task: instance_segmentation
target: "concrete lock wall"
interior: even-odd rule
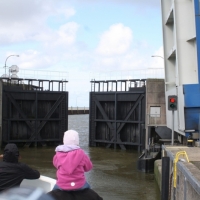
[[[177,183],[176,190],[172,184],[171,193],[171,197],[173,194],[173,190],[175,189],[175,195],[177,200],[185,200],[183,199],[190,200],[188,199],[194,200],[198,200],[200,199],[199,182],[200,179],[199,172],[192,163],[181,163],[177,165]],[[184,166],[186,165],[187,167]],[[172,182],[173,184],[173,181]]]
[[[172,146],[168,145],[168,146],[163,145],[162,147],[163,151],[163,156],[166,156],[170,158],[170,163],[169,170],[170,168],[169,181],[169,195],[170,199],[181,200],[195,200],[200,199],[200,148],[196,147],[178,146]],[[155,179],[158,185],[162,196],[162,160],[156,160],[154,163],[154,171]],[[176,178],[176,187],[174,184],[175,176],[173,163],[176,156],[179,151],[186,152],[186,153],[189,159],[189,163],[187,160],[185,156],[180,156],[176,164],[177,169]]]
[[[162,182],[161,178],[162,179],[161,175],[162,171],[162,161],[160,158],[158,161],[157,159],[154,163],[154,176],[160,190],[161,192],[161,180]]]
[[[178,169],[177,180],[177,185],[175,193],[176,197],[177,200],[191,199],[192,200],[199,200],[200,198],[199,194],[198,194],[190,183],[182,172]],[[172,192],[173,190],[175,188],[172,188]],[[173,192],[170,193],[172,194],[171,197],[173,194]]]
[[[165,94],[165,88],[164,79],[147,79],[146,84],[146,115],[147,115],[146,119],[146,123],[148,126],[152,126],[156,125],[159,126],[165,126],[166,124],[166,113]]]
[[[170,199],[183,200],[198,200],[200,199],[200,195],[197,190],[198,190],[196,186],[195,188],[195,185],[198,186],[198,184],[197,182],[192,184],[190,180],[188,179],[193,179],[193,176],[196,177],[196,173],[194,174],[191,175],[190,178],[187,178],[184,171],[180,169],[179,170],[180,165],[177,169],[177,184],[176,188],[174,188],[174,184],[173,179],[174,181],[174,176],[170,176],[169,184],[170,194],[169,192]],[[157,183],[160,191],[163,192],[161,191],[162,185],[162,160],[156,160],[154,164],[154,172],[155,180]],[[197,173],[197,174],[199,174],[199,170]]]

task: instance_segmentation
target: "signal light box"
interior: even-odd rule
[[[178,104],[177,100],[177,96],[175,95],[169,95],[168,98],[168,110],[177,110],[177,102]]]

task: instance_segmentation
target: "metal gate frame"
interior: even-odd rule
[[[139,152],[144,149],[145,141],[145,113],[146,87],[142,87],[138,88],[131,88],[131,91],[123,92],[117,92],[119,91],[113,92],[90,92],[90,113],[89,120],[90,118],[89,125],[89,146],[97,146],[103,144],[109,148],[113,144],[115,149],[119,145],[121,149],[125,150],[127,146],[137,146]],[[133,124],[138,126],[139,133],[138,138],[136,142],[126,141],[122,141],[121,138],[123,136],[121,132],[122,130],[127,124]],[[97,131],[97,127],[98,123],[106,123],[108,130],[112,135],[110,139],[104,138],[106,139],[98,139]],[[118,120],[118,105],[123,101],[130,101],[132,105],[127,112],[123,119]],[[102,105],[103,102],[114,102],[114,119],[111,119],[106,112]],[[131,120],[130,118],[137,109],[138,115],[137,120]],[[97,112],[101,113],[102,117],[101,119],[97,116]],[[105,133],[100,133],[103,134]]]
[[[12,88],[12,86],[3,88],[2,113],[2,141],[5,143],[11,143],[9,142],[20,143],[26,145],[43,145],[49,143],[58,143],[62,142],[63,137],[63,133],[68,129],[68,92],[60,91],[50,91],[28,90],[16,89],[16,87]],[[38,112],[39,106],[40,102],[51,102],[48,108],[43,109],[47,112],[41,117],[38,116]],[[28,102],[29,101],[33,102],[33,103],[30,109],[33,112],[28,113],[22,107],[23,102]],[[27,129],[27,137],[20,140],[20,129]],[[49,129],[49,133],[42,134],[41,131],[46,128]],[[53,124],[54,128],[54,133],[49,127],[47,128],[48,124]],[[16,127],[15,129],[11,126],[15,123]],[[15,139],[13,139],[12,135],[15,135]],[[22,124],[25,126],[22,128]]]

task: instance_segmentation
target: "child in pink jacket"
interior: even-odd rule
[[[53,189],[70,190],[79,190],[87,188],[90,188],[90,186],[87,182],[84,173],[90,171],[93,167],[92,163],[89,158],[85,153],[79,146],[79,133],[73,130],[69,130],[64,133],[63,142],[65,144],[57,146],[55,150],[56,152],[55,156],[53,158],[53,165],[56,167],[57,171],[56,176],[57,174],[57,182]]]

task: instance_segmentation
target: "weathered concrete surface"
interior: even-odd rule
[[[198,147],[176,146],[163,146],[163,155],[170,157],[170,170],[171,170],[170,174],[173,173],[173,161],[175,157],[177,152],[181,151],[185,151],[186,152],[189,159],[189,164],[187,161],[184,155],[179,157],[179,161],[177,163],[177,186],[175,189],[173,181],[174,176],[172,176],[172,182],[170,185],[171,187],[171,199],[174,199],[174,195],[176,200],[199,200],[200,198],[200,148]],[[156,180],[158,183],[160,189],[161,187],[161,179],[158,178],[160,172],[160,177],[162,176],[161,174],[162,162],[158,161],[155,165],[155,174]],[[160,170],[157,169],[160,168]],[[170,179],[169,182],[170,183]]]
[[[157,159],[154,163],[154,175],[155,179],[158,184],[158,186],[161,192],[161,185],[162,179],[161,175],[162,171],[162,161],[160,158],[158,161]]]
[[[146,86],[146,110],[148,118],[146,121],[148,126],[154,125],[161,126],[165,126],[166,124],[166,112],[165,93],[165,86],[164,79],[147,79]],[[150,111],[151,107],[160,107],[160,114],[159,118],[158,116],[156,117],[150,116]]]

